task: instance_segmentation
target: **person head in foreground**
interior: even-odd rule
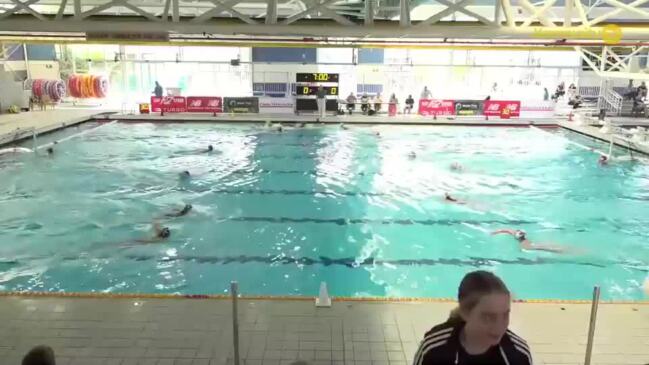
[[[25,355],[22,361],[22,365],[56,365],[55,359],[54,352],[51,347],[42,345],[33,348]]]
[[[521,337],[508,330],[511,298],[510,293],[503,281],[491,272],[483,271],[474,271],[466,275],[461,281],[458,292],[459,307],[452,311],[447,321],[434,327],[426,334],[417,351],[414,358],[414,365],[428,364],[443,365],[481,364],[500,365],[532,365],[531,353],[527,344]]]

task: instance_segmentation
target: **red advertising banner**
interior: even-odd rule
[[[425,116],[432,115],[454,115],[455,113],[454,101],[452,100],[423,99],[419,99],[419,105],[418,114]]]
[[[188,96],[187,99],[187,112],[202,112],[219,113],[223,111],[223,105],[221,97],[195,96]]]
[[[491,116],[501,116],[502,112],[505,108],[509,109],[509,116],[514,117],[520,117],[521,103],[520,101],[505,101],[489,100],[484,102],[484,115]]]
[[[151,112],[159,112],[163,111],[166,113],[183,112],[187,112],[186,100],[185,97],[174,96],[160,97],[155,97],[151,96]]]

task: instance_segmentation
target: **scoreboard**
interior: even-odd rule
[[[316,95],[317,94],[318,86],[296,86],[296,94],[300,96]],[[324,91],[325,89],[326,95],[330,95],[334,96],[338,95],[338,87],[336,86],[323,86]]]
[[[326,110],[333,112],[338,111],[339,77],[339,73],[324,73],[317,72],[313,73],[296,73],[296,109],[296,113],[305,112],[313,112],[318,110],[316,95],[319,87],[323,87],[327,97],[325,102]]]
[[[296,73],[296,82],[301,83],[339,83],[339,74],[335,73]]]

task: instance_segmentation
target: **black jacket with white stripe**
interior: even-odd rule
[[[452,322],[446,322],[435,327],[427,332],[415,355],[414,361],[414,365],[461,365],[469,363],[488,363],[491,365],[533,365],[531,352],[525,340],[508,330],[501,340],[499,345],[492,348],[488,352],[480,361],[471,361],[466,354],[460,343],[459,337],[464,324],[463,322],[456,323]]]

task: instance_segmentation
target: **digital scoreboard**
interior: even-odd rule
[[[318,86],[296,86],[296,94],[299,96],[317,95]],[[334,96],[338,95],[338,87],[336,86],[323,86],[324,91],[325,89],[326,95],[330,95]]]
[[[335,73],[296,73],[296,82],[301,83],[339,83],[339,74]]]

